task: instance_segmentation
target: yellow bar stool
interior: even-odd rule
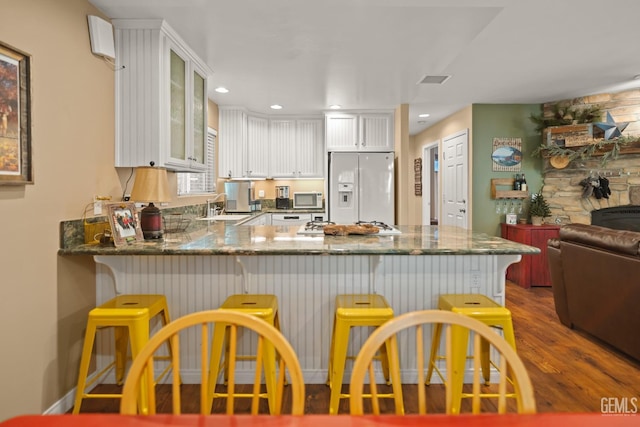
[[[220,370],[224,369],[224,385],[228,384],[229,374],[228,364],[229,356],[228,325],[216,323],[212,343],[209,373],[208,408],[212,407],[214,398],[219,397],[233,398],[237,397],[244,398],[253,398],[253,393],[236,393],[230,388],[227,393],[220,393],[215,391],[217,380]],[[228,297],[220,307],[220,310],[227,310],[246,313],[262,319],[280,331],[280,325],[278,311],[278,301],[276,295],[264,294],[236,294]],[[277,382],[276,361],[276,351],[270,343],[265,343],[263,362],[265,376],[266,392],[261,394],[260,398],[267,398],[271,414],[275,412],[277,405],[277,397],[276,388]],[[235,360],[256,360],[256,355],[237,355]],[[223,348],[224,350],[224,360],[220,364]]]
[[[336,296],[336,304],[329,360],[327,385],[331,388],[329,414],[338,414],[340,398],[349,398],[350,394],[342,393],[342,388],[346,359],[355,359],[355,355],[347,355],[351,327],[359,326],[368,327],[377,327],[394,317],[393,310],[383,296],[374,294],[345,294]],[[380,349],[380,355],[376,357],[381,361],[383,372],[387,385],[391,384],[391,378],[400,378],[400,372],[397,349],[392,347],[391,341],[387,341]],[[403,414],[404,410],[401,387],[397,387],[398,393],[380,394],[376,395],[381,398],[394,398],[396,409],[396,414]],[[370,398],[371,394],[363,396]],[[396,355],[395,359],[390,355]]]
[[[81,408],[82,400],[86,398],[121,398],[122,394],[113,394],[91,393],[85,392],[85,388],[91,386],[114,366],[117,384],[122,385],[124,381],[128,347],[130,342],[132,359],[136,356],[149,339],[149,326],[150,320],[159,315],[164,326],[170,322],[168,307],[165,296],[145,294],[141,295],[132,294],[118,296],[93,309],[89,313],[81,359],[73,413],[78,414]],[[113,361],[98,373],[87,383],[87,378],[95,337],[97,330],[113,326],[115,338],[115,356]],[[146,393],[141,391],[140,402],[141,408],[146,408],[147,402]],[[171,360],[172,351],[169,346],[169,356],[156,357],[157,360]],[[157,381],[164,377],[169,371],[170,365],[160,374]],[[154,375],[151,364],[148,375]]]
[[[444,294],[439,297],[438,309],[450,311],[466,315],[474,318],[489,326],[502,329],[504,339],[516,350],[516,346],[511,313],[506,307],[502,306],[487,296],[479,294]],[[453,386],[452,395],[452,413],[456,414],[460,412],[461,399],[472,395],[462,392],[464,379],[465,362],[467,358],[468,330],[460,327],[453,327],[453,341],[452,354],[463,356],[453,359],[453,372],[448,374],[451,378]],[[443,375],[436,365],[436,361],[446,358],[437,354],[441,336],[441,324],[436,324],[433,332],[430,356],[426,378],[426,384],[430,383],[434,370],[444,383]],[[493,364],[490,359],[489,346],[487,340],[481,340],[481,364],[483,377],[486,385],[490,385],[490,368]],[[485,397],[495,397],[495,394],[481,394]],[[515,397],[515,394],[507,394],[507,397]]]

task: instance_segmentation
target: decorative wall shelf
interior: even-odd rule
[[[511,178],[495,178],[491,180],[491,199],[524,199],[529,197],[528,191],[524,191],[512,190],[515,179]],[[500,189],[497,187],[506,187],[508,186],[511,190]]]

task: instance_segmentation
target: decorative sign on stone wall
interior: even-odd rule
[[[493,138],[493,149],[492,153],[493,167],[493,171],[521,171],[522,151],[522,145],[521,138]]]

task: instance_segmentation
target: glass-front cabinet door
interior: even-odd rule
[[[194,69],[193,74],[193,129],[192,136],[193,140],[192,159],[193,163],[205,165],[206,161],[206,101],[206,79]]]
[[[187,115],[186,90],[186,61],[181,58],[174,50],[170,50],[170,157],[177,160],[186,161],[187,159],[186,151],[187,147],[186,136],[186,119]]]
[[[187,170],[204,170],[206,161],[206,84],[205,72],[198,69],[194,62],[181,55],[179,50],[170,48],[170,126],[169,163],[178,169]]]

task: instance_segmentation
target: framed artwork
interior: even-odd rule
[[[31,55],[0,42],[0,185],[16,185],[33,184],[32,145],[31,112]]]
[[[109,220],[113,236],[115,247],[124,246],[144,240],[137,211],[134,203],[113,203],[107,205],[108,215]]]
[[[493,171],[520,171],[523,157],[522,152],[522,145],[521,138],[493,138],[493,150],[492,154],[493,166]]]

